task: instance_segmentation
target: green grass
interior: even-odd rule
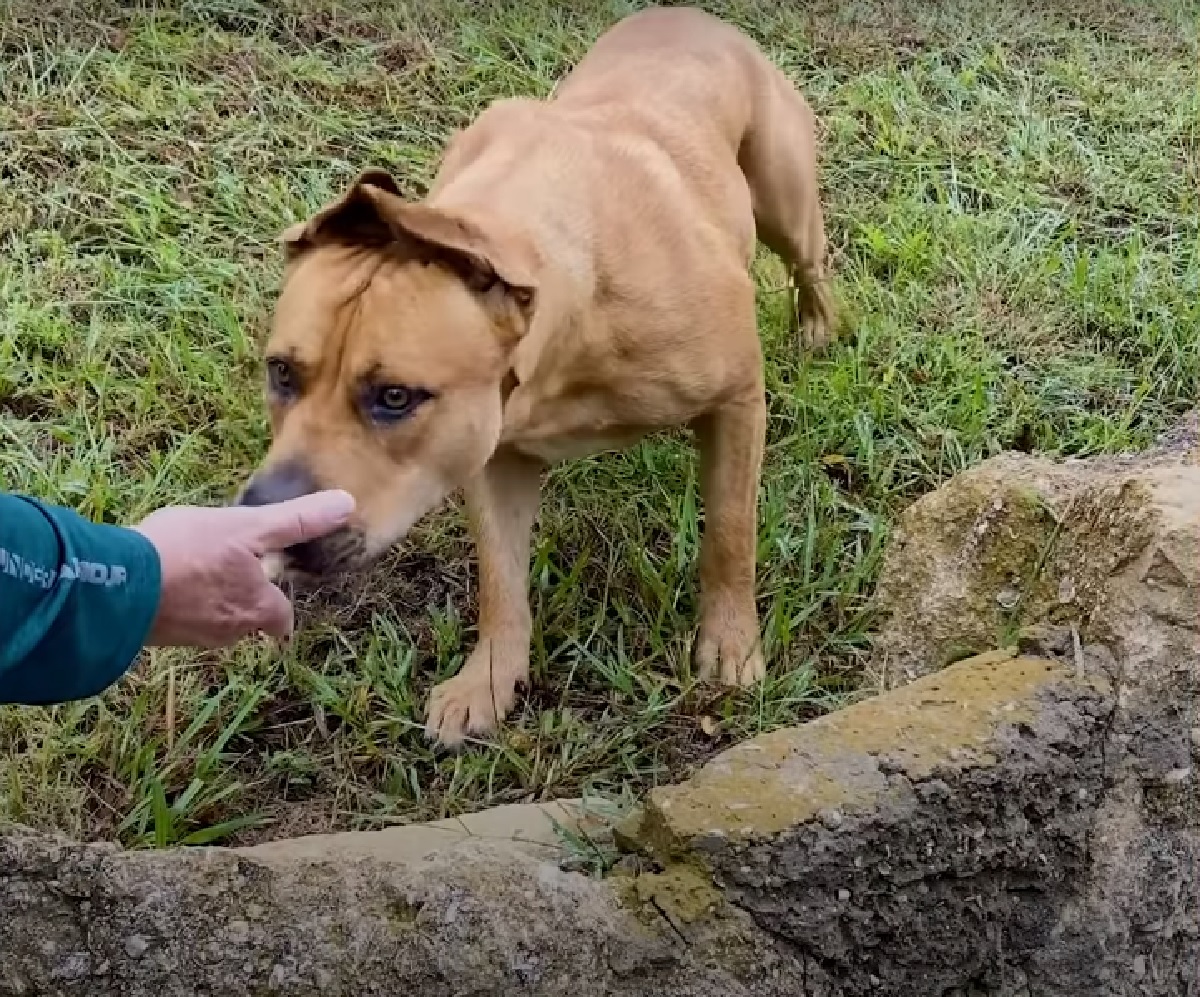
[[[768,358],[770,441],[761,498],[760,603],[771,672],[762,689],[733,695],[695,685],[688,668],[698,527],[695,454],[681,435],[555,470],[539,527],[532,573],[535,686],[495,745],[439,756],[420,734],[428,688],[459,667],[473,630],[472,554],[456,507],[429,521],[365,583],[302,600],[303,633],[286,649],[251,642],[227,654],[155,653],[103,699],[47,710],[0,709],[0,817],[136,844],[235,840],[438,816],[497,802],[588,792],[623,799],[677,776],[730,741],[821,713],[853,693],[870,640],[872,586],[895,513],[952,474],[1008,447],[1078,455],[1142,446],[1196,399],[1200,351],[1200,248],[1196,7],[1185,0],[1045,0],[1020,13],[972,2],[757,4],[732,0],[719,10],[751,31],[812,100],[824,126],[823,182],[847,335],[827,356],[804,362],[789,347],[779,266],[761,259],[760,320]],[[280,272],[276,233],[332,197],[360,167],[382,164],[421,194],[445,137],[498,95],[544,93],[626,3],[410,4],[196,0],[161,7],[0,1],[0,482],[114,523],[134,520],[162,503],[223,501],[265,449],[258,348]]]

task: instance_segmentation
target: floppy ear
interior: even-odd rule
[[[287,260],[291,261],[310,248],[323,242],[340,242],[364,245],[384,245],[396,239],[395,231],[381,214],[366,189],[386,191],[399,198],[399,189],[394,179],[384,170],[369,170],[360,175],[340,198],[322,208],[308,220],[292,225],[283,232],[281,238]]]
[[[406,202],[395,189],[368,182],[363,187],[363,194],[373,202],[380,217],[385,220],[397,237],[406,236],[456,271],[468,286],[480,293],[502,291],[527,317],[532,311],[536,294],[535,255],[531,245],[515,233],[503,231],[494,221],[486,225],[475,219],[430,204]]]
[[[509,304],[519,312],[519,322],[502,321],[520,336],[517,326],[527,326],[536,303],[535,254],[532,245],[515,233],[503,231],[494,220],[488,224],[429,204],[406,202],[392,176],[380,169],[362,173],[342,197],[317,212],[310,220],[289,227],[281,236],[289,262],[316,245],[332,242],[365,246],[405,245],[410,251],[436,259],[454,270],[472,290],[484,296],[493,311],[509,313],[498,318],[513,318]]]

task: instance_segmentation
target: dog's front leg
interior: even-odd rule
[[[466,492],[469,519],[479,558],[480,605],[478,642],[458,675],[434,688],[428,710],[427,733],[449,747],[461,744],[468,735],[490,735],[514,706],[517,687],[528,680],[531,616],[527,591],[531,533],[539,504],[542,463],[510,450],[499,450]]]
[[[766,414],[765,400],[760,386],[756,391],[702,417],[694,423],[701,454],[701,487],[705,519],[700,558],[700,620],[693,656],[701,678],[715,678],[728,685],[747,686],[763,678],[765,672],[755,602],[756,513],[759,477],[765,438]]]

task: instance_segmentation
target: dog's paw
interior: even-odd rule
[[[524,679],[526,667],[500,667],[490,660],[488,645],[482,645],[473,652],[459,674],[433,688],[429,701],[426,728],[427,736],[446,747],[458,747],[470,736],[482,737],[494,733],[503,719],[510,713],[516,701],[517,687]]]
[[[790,328],[802,353],[821,353],[838,339],[837,310],[828,286],[820,282],[807,287],[793,286],[791,300]]]
[[[751,616],[748,621],[741,623],[734,619],[723,620],[721,625],[702,622],[693,650],[693,660],[701,679],[707,681],[715,680],[726,686],[749,687],[765,678],[766,669],[755,617]]]
[[[809,353],[821,353],[837,339],[837,332],[836,328],[823,321],[806,317],[799,322],[799,337],[802,351]]]

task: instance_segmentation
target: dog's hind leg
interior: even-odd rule
[[[818,169],[815,140],[815,119],[808,105],[783,74],[766,63],[756,92],[754,115],[737,156],[751,192],[757,232],[760,240],[784,260],[792,283],[792,327],[798,331],[803,348],[820,349],[836,335],[836,309],[826,270],[826,238],[818,185]]]
[[[427,733],[449,747],[458,745],[470,735],[486,735],[493,732],[515,704],[517,687],[528,680],[531,631],[531,615],[528,598],[528,577],[531,535],[540,500],[542,463],[506,449],[499,449],[466,492],[470,525],[479,555],[479,641],[458,674],[433,689],[428,710]]]
[[[765,439],[766,407],[761,382],[753,390],[698,419],[694,424],[701,455],[701,485],[705,522],[700,555],[700,619],[693,657],[701,678],[715,678],[728,685],[747,686],[761,679],[765,673],[755,601],[756,515],[758,485]]]

